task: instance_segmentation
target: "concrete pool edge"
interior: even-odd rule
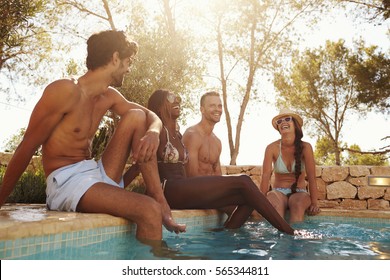
[[[127,226],[131,227],[132,223],[124,219],[105,214],[90,214],[67,212],[49,211],[44,204],[6,204],[0,210],[0,240],[12,240],[29,237],[55,234],[67,232],[72,232],[97,228],[121,226]],[[321,210],[320,216],[358,217],[361,218],[371,218],[390,219],[390,211],[370,210],[360,210],[328,209],[326,208]],[[218,216],[222,218],[224,214],[213,209],[207,210],[172,210],[173,216],[177,220],[206,216]]]

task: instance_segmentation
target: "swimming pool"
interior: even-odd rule
[[[139,260],[170,259],[240,260],[359,260],[369,260],[390,259],[390,221],[386,219],[376,219],[324,216],[308,217],[305,222],[294,225],[295,229],[303,229],[307,234],[303,236],[291,236],[280,233],[265,221],[249,221],[239,230],[226,230],[221,228],[222,218],[216,215],[206,217],[200,217],[192,219],[177,219],[178,221],[187,223],[188,233],[178,235],[164,231],[164,240],[167,246],[156,252],[152,252],[151,247],[141,244],[134,236],[134,228],[130,229],[126,226],[109,227],[39,237],[39,240],[22,239],[14,241],[19,243],[11,245],[20,252],[15,257],[4,255],[5,259],[44,260]],[[31,247],[30,253],[22,252],[28,250],[30,242],[38,244]],[[2,246],[11,246],[6,244]]]

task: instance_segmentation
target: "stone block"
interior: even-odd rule
[[[321,208],[340,208],[340,200],[318,200],[318,207]]]
[[[341,201],[340,206],[344,209],[367,209],[367,201],[365,200],[349,199],[345,199]]]
[[[13,153],[0,153],[0,165],[2,165],[7,166],[13,155]]]
[[[368,183],[368,181],[367,177],[350,177],[346,180],[353,185],[357,186],[358,187],[366,187]]]
[[[342,167],[339,166],[335,167],[324,167],[322,170],[322,174],[321,178],[326,182],[331,182],[342,181],[346,179],[348,177],[349,173],[349,168],[347,167]]]
[[[336,182],[331,184],[326,187],[327,191],[327,199],[348,198],[355,198],[358,189],[351,184],[347,182],[343,181],[339,182]]]
[[[389,201],[382,199],[369,199],[368,202],[368,209],[378,210],[382,210],[386,209],[386,210],[390,209],[390,205]]]
[[[317,166],[316,165],[315,170],[316,177],[321,177],[322,175],[322,167],[321,166]]]
[[[250,166],[250,172],[252,175],[256,175],[261,176],[262,174],[262,167],[260,166]]]
[[[242,167],[233,165],[230,165],[226,166],[226,175],[239,174],[241,174],[242,170]]]
[[[389,188],[385,188],[385,192],[384,199],[390,201],[390,188],[388,187]]]
[[[351,176],[354,177],[361,177],[365,176],[370,175],[370,171],[369,167],[365,166],[349,166],[349,171]]]
[[[320,178],[316,178],[317,187],[318,193],[318,199],[322,199],[325,200],[326,198],[326,183]]]
[[[386,190],[382,187],[362,187],[358,188],[358,198],[362,200],[370,198],[375,199],[384,197],[385,191]]]
[[[390,166],[375,166],[371,167],[371,174],[374,175],[390,175]]]

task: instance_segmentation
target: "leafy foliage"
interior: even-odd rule
[[[348,149],[346,148],[347,144],[339,143],[338,146],[343,148],[341,149],[347,152],[340,154],[340,160],[342,165],[357,165],[380,166],[387,166],[389,163],[385,154],[367,153],[358,153],[362,151],[359,146],[355,144],[351,145]],[[333,144],[328,137],[321,137],[317,139],[315,147],[314,154],[316,161],[316,165],[321,165],[330,166],[334,164],[336,156],[336,150]]]
[[[33,23],[33,19],[40,13],[44,11],[46,1],[42,0],[15,0],[11,1],[7,0],[0,0],[0,47],[1,52],[0,59],[0,70],[8,63],[9,67],[11,64],[10,60],[23,53],[25,54],[28,44],[36,33],[39,33],[39,28]]]
[[[141,5],[134,5],[131,11],[132,24],[127,31],[132,38],[139,44],[140,48],[136,61],[129,75],[120,90],[128,100],[134,101],[146,107],[149,96],[157,89],[167,89],[181,95],[184,100],[187,100],[190,92],[201,85],[201,75],[204,69],[204,65],[200,61],[196,60],[196,55],[193,46],[193,39],[183,31],[177,31],[175,26],[169,26],[164,19],[164,17],[157,17],[154,25],[149,21],[144,7]],[[183,107],[191,108],[191,104],[184,101]],[[165,10],[165,18],[169,16],[170,11]]]
[[[359,93],[357,97],[360,102],[365,104],[370,108],[376,109],[383,113],[386,112],[390,115],[390,57],[384,53],[380,52],[376,46],[366,47],[360,42],[357,52],[350,59],[348,72],[353,76],[357,84],[356,86]]]
[[[265,88],[263,79],[271,77],[273,68],[284,63],[283,59],[291,53],[294,45],[302,39],[296,35],[293,24],[296,19],[316,20],[322,11],[333,8],[335,1],[356,9],[357,18],[377,18],[378,25],[389,17],[389,0],[348,1],[344,0],[326,1],[320,0],[290,1],[259,1],[247,0],[229,1],[225,0],[209,1],[209,8],[202,7],[194,17],[198,2],[186,1],[154,0],[152,9],[146,1],[136,0],[129,1],[111,0],[90,1],[80,0],[0,0],[1,29],[0,34],[0,79],[10,84],[1,83],[0,88],[12,98],[9,88],[15,83],[23,82],[30,85],[44,85],[49,80],[64,75],[79,75],[83,72],[84,56],[79,56],[84,49],[85,40],[94,32],[111,28],[125,30],[140,46],[138,59],[120,91],[130,100],[145,105],[150,94],[157,88],[166,88],[183,95],[185,111],[192,110],[194,103],[191,96],[195,89],[204,85],[203,80],[205,76],[217,80],[217,85],[209,86],[224,93],[224,103],[232,165],[239,153],[240,134],[248,104],[258,101]],[[362,46],[353,58],[349,56],[349,69],[343,69],[349,76],[353,76],[357,97],[347,105],[354,110],[362,110],[364,105],[382,112],[389,111],[389,57],[375,49]],[[307,77],[307,87],[301,86],[301,95],[296,98],[297,102],[309,103],[313,96],[323,106],[330,106],[329,101],[320,91],[315,92],[317,87],[331,88],[332,84],[315,77],[331,73],[331,68],[326,68],[322,62],[313,62],[319,54],[313,53],[312,68],[301,69]],[[106,143],[112,129],[102,127],[94,141],[97,156],[102,151],[97,143]],[[315,130],[332,135],[328,128],[332,125],[341,129],[340,117],[336,123],[329,119],[316,123]],[[201,27],[212,37],[200,36],[195,40],[192,29]],[[229,108],[240,107],[236,126],[232,125],[235,116],[230,116]],[[206,63],[221,72],[216,74],[204,71]],[[341,47],[336,55],[344,55]],[[318,73],[312,73],[311,69],[316,70],[320,69]],[[187,118],[183,113],[182,123]],[[233,138],[234,126],[236,134]],[[111,125],[111,121],[104,124]]]
[[[363,0],[359,1],[353,0],[336,0],[337,2],[354,4],[355,6],[354,8],[360,12],[361,12],[361,16],[367,18],[371,21],[383,21],[387,20],[390,16],[390,1],[388,0]]]
[[[211,23],[214,31],[213,40],[218,59],[220,88],[222,89],[224,109],[227,126],[231,159],[230,164],[236,164],[240,146],[240,135],[246,110],[250,102],[257,99],[263,90],[264,86],[260,81],[264,81],[264,77],[270,74],[272,69],[281,62],[279,59],[290,54],[292,47],[291,36],[296,35],[293,23],[299,18],[316,12],[326,5],[324,1],[255,1],[251,0],[225,1],[221,0],[210,3],[211,16],[207,20],[207,24]],[[229,110],[238,105],[240,109],[237,119],[236,134],[233,138],[233,119]]]
[[[292,67],[287,74],[282,70],[276,73],[274,81],[275,87],[280,93],[280,97],[278,103],[280,107],[289,107],[294,109],[307,119],[308,123],[314,124],[310,132],[317,135],[325,136],[331,141],[335,154],[335,164],[340,166],[341,162],[340,154],[341,150],[340,143],[342,135],[344,121],[349,113],[353,111],[358,112],[364,109],[364,103],[360,100],[361,96],[365,94],[366,87],[363,86],[364,82],[360,80],[357,74],[357,69],[366,69],[366,65],[370,65],[371,57],[365,57],[344,46],[344,41],[340,40],[336,42],[327,41],[326,46],[313,50],[306,50],[302,53],[294,54]],[[362,43],[360,43],[360,50],[366,50],[371,54],[373,53],[368,51],[376,48],[364,48]],[[381,62],[386,63],[387,58],[381,56],[376,56]],[[388,83],[379,89],[387,92]],[[377,84],[378,87],[382,84]]]
[[[5,152],[14,152],[22,140],[25,133],[26,128],[21,128],[17,133],[11,136],[5,144],[4,149],[5,147]],[[40,148],[36,151],[35,156],[41,155],[41,148]]]
[[[314,154],[315,159],[317,165],[323,165],[327,166],[329,165],[333,165],[335,160],[335,150],[334,146],[330,140],[326,137],[319,137],[317,140],[315,147]],[[342,160],[342,156],[341,154],[341,158]]]
[[[45,194],[46,186],[46,182],[45,175],[42,168],[40,168],[35,171],[28,170],[24,172],[19,180],[16,185],[13,191],[6,201],[8,203],[39,203],[41,204],[46,202],[46,192]],[[0,166],[0,185],[4,175],[5,170],[5,166]]]
[[[49,0],[0,0],[0,75],[9,83],[2,83],[0,89],[4,91],[10,91],[10,88],[17,84],[21,83],[38,84],[45,80],[45,76],[31,74],[40,69],[47,68],[46,59],[51,53],[52,47],[51,38],[47,32],[44,22],[46,18],[42,15],[48,7]],[[23,96],[17,92],[12,97],[16,99],[23,99]]]
[[[347,165],[361,165],[380,166],[384,166],[388,165],[388,162],[385,156],[386,155],[376,154],[361,154],[357,152],[348,152],[348,156],[345,160],[344,163]],[[361,151],[360,147],[358,145],[354,144],[349,147],[351,149],[357,151]]]

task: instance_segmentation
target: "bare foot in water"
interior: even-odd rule
[[[186,231],[186,225],[184,224],[179,224],[175,222],[172,216],[171,208],[165,199],[166,198],[164,198],[157,201],[161,204],[162,216],[162,222],[164,226],[167,230],[171,232],[175,232],[177,234],[181,233]]]
[[[165,215],[164,213],[163,218],[163,224],[166,229],[171,232],[175,232],[177,234],[181,233],[186,231],[186,225],[184,224],[178,224],[175,222],[170,214]]]
[[[173,220],[171,210],[168,204],[165,200],[162,204],[161,202],[162,208],[162,214],[163,224],[166,229],[171,232],[175,232],[177,234],[181,233],[186,231],[186,225],[184,224],[178,224]]]

